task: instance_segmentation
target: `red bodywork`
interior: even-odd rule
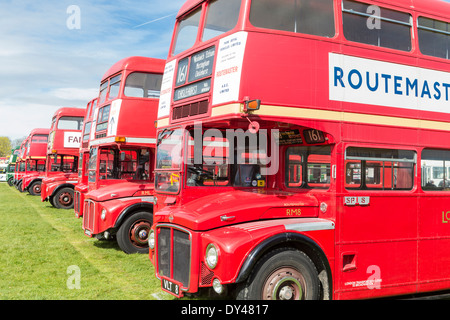
[[[410,51],[394,50],[346,40],[342,23],[342,0],[334,0],[335,36],[331,38],[254,27],[249,20],[252,1],[242,0],[237,25],[222,35],[202,43],[200,34],[191,48],[175,56],[169,55],[166,71],[175,70],[168,86],[170,111],[157,118],[161,136],[175,127],[192,132],[196,120],[205,128],[248,130],[249,122],[256,121],[261,130],[297,131],[301,141],[279,145],[278,171],[257,188],[189,186],[187,163],[183,163],[178,167],[156,169],[156,175],[176,177],[180,188],[157,193],[158,209],[154,218],[155,250],[150,250],[150,258],[163,285],[168,280],[178,285],[183,292],[196,293],[203,287],[211,287],[215,278],[222,284],[243,285],[260,258],[272,248],[293,247],[307,252],[317,269],[326,278],[322,282],[325,297],[333,299],[357,299],[436,291],[450,288],[450,271],[445,267],[450,256],[447,251],[450,234],[449,224],[450,216],[446,203],[449,190],[428,187],[423,180],[428,151],[448,150],[450,113],[418,107],[396,107],[390,97],[384,103],[349,101],[347,96],[330,99],[331,91],[338,87],[359,89],[366,75],[361,66],[369,63],[411,71],[410,80],[418,73],[441,71],[443,76],[450,71],[448,60],[422,54],[419,47],[416,25],[419,16],[448,22],[450,7],[445,1],[407,0],[392,2],[367,0],[363,3],[406,13],[411,16],[412,44]],[[245,44],[242,64],[218,71],[215,58],[212,71],[205,80],[211,81],[209,92],[182,97],[188,91],[176,82],[185,59],[214,46],[216,58],[227,43],[237,40]],[[312,148],[325,145],[330,150],[327,188],[301,188],[290,183],[297,175],[291,174],[288,153],[290,147]],[[237,86],[238,97],[213,104],[215,84],[224,75],[242,70],[241,76],[229,87]],[[386,74],[382,81],[394,85],[376,93],[381,96],[389,90],[406,98],[405,76]],[[199,25],[203,26],[209,1],[192,0],[185,3],[178,15],[178,23],[197,8],[203,7]],[[384,158],[363,153],[367,150],[387,150],[401,154],[409,152],[415,156],[409,159],[401,157]],[[210,243],[218,248],[218,265],[213,269],[205,264],[205,251]],[[449,99],[448,90],[436,91],[429,98],[437,100]],[[247,111],[246,103],[254,99],[260,100],[260,107],[253,111]],[[430,82],[430,88],[449,88],[448,76],[444,82]],[[411,164],[410,177],[400,179],[403,165]],[[393,169],[377,176],[371,174],[384,165],[391,165]],[[206,105],[204,113],[192,113],[192,105]],[[174,250],[174,242],[185,244],[183,252]],[[343,84],[339,71],[351,71]],[[332,65],[336,57],[342,61],[342,70]],[[366,166],[366,170],[352,166],[355,159]],[[421,94],[415,96],[419,99],[428,95],[426,84]],[[354,149],[363,152],[353,157],[347,155]],[[324,139],[308,142],[308,132],[313,140],[323,134]],[[365,189],[359,176],[366,175]],[[378,188],[381,179],[386,189]],[[355,57],[363,59],[352,65]]]
[[[84,196],[88,189],[88,173],[89,149],[90,132],[94,113],[98,102],[98,98],[95,98],[88,103],[84,120],[82,134],[81,139],[79,159],[78,168],[78,181],[75,187],[74,198],[74,209],[75,215],[78,219],[83,216],[83,210]]]
[[[84,162],[88,167],[87,171],[88,177],[87,188],[83,185],[85,191],[83,205],[80,209],[83,213],[83,228],[86,235],[100,237],[113,235],[117,232],[124,221],[135,213],[141,211],[153,214],[153,179],[154,151],[156,130],[155,124],[160,86],[160,82],[151,77],[155,76],[161,79],[166,60],[140,57],[131,57],[122,60],[113,65],[105,74],[101,82],[100,95],[93,119],[89,144],[91,154],[88,162]],[[125,173],[124,168],[117,168],[116,162],[123,161],[129,157],[135,157],[130,161],[134,161],[132,172]],[[146,88],[143,97],[141,91],[133,93],[130,91],[139,87],[143,82],[144,77],[148,77],[148,85],[152,86],[159,82],[157,88]],[[145,170],[145,177],[138,177],[137,167],[143,153],[147,153],[148,159],[145,165],[143,163],[141,170]],[[116,174],[117,169],[121,171],[120,175]]]
[[[52,119],[52,124],[50,129],[49,140],[47,146],[47,168],[45,177],[42,181],[41,188],[41,202],[50,201],[55,207],[54,198],[62,188],[67,188],[66,197],[63,202],[69,207],[73,206],[73,189],[78,180],[77,169],[81,135],[81,127],[85,113],[85,109],[79,108],[60,108],[55,113]]]
[[[48,141],[49,129],[33,129],[29,136],[29,145],[27,151],[26,160],[27,162],[25,174],[22,178],[22,191],[28,191],[34,195],[40,195],[40,183],[45,175],[47,143]],[[34,190],[28,190],[31,185]]]
[[[26,139],[22,141],[16,161],[14,173],[14,177],[13,182],[16,187],[18,187],[18,185],[22,178],[26,170],[26,159],[25,161],[26,155],[26,146],[29,137],[26,138]]]

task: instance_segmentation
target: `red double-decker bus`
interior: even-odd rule
[[[32,130],[28,138],[26,149],[26,164],[25,173],[22,178],[21,187],[21,192],[28,191],[32,195],[40,195],[41,186],[41,182],[45,174],[47,145],[48,141],[49,129],[40,128]]]
[[[26,137],[22,142],[20,146],[15,165],[13,184],[20,192],[22,189],[20,184],[22,180],[23,175],[25,174],[26,168],[26,152],[27,148],[26,148],[29,137]]]
[[[450,4],[439,0],[400,0],[393,2],[369,0],[188,0],[179,11],[164,75],[159,108],[155,186],[158,206],[149,240],[150,256],[163,289],[177,296],[212,288],[218,293],[227,293],[240,299],[357,299],[450,290],[450,272],[447,267],[450,232],[450,210],[448,206],[450,153],[449,74]]]
[[[89,160],[89,154],[90,150],[89,148],[90,132],[94,113],[97,106],[98,98],[95,98],[88,103],[86,110],[81,138],[80,151],[78,165],[78,181],[74,189],[74,207],[75,217],[79,218],[83,216],[83,211],[84,195],[87,191],[88,187],[88,171],[87,171]]]
[[[156,135],[155,123],[165,60],[141,57],[130,57],[119,61],[110,68],[102,78],[99,99],[91,127],[89,160],[88,165],[88,190],[84,197],[83,220],[83,228],[86,236],[107,239],[116,238],[121,249],[127,253],[148,253],[147,237],[153,220],[154,194],[154,177],[153,173]]]
[[[60,108],[55,113],[52,120],[47,148],[47,167],[45,177],[42,181],[41,186],[41,202],[49,201],[55,207],[61,209],[69,209],[73,208],[74,186],[77,182],[78,177],[77,172],[79,151],[81,139],[81,131],[83,124],[85,108]]]

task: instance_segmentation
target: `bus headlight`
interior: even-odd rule
[[[102,209],[101,214],[101,219],[104,221],[106,217],[106,213],[107,213],[106,209]]]
[[[153,250],[155,246],[155,235],[154,230],[150,230],[150,233],[148,237],[148,244],[150,249]]]
[[[205,260],[207,264],[210,269],[214,269],[216,266],[218,262],[218,250],[215,245],[211,243],[207,246],[205,254]]]

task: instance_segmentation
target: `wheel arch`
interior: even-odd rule
[[[279,248],[293,248],[304,252],[313,262],[318,272],[319,278],[323,288],[323,299],[331,299],[332,293],[332,274],[328,259],[323,251],[317,243],[310,238],[303,234],[292,232],[287,232],[278,234],[266,239],[256,246],[245,259],[243,264],[236,279],[236,283],[242,283],[249,278],[253,269],[258,261],[267,253]]]
[[[138,211],[147,211],[151,213],[153,216],[153,210],[154,206],[152,203],[146,202],[140,202],[131,205],[125,208],[119,215],[114,225],[114,228],[118,229],[121,225],[129,216]]]
[[[52,198],[57,192],[63,188],[68,187],[74,190],[75,186],[74,184],[67,183],[63,183],[65,184],[58,185],[53,191],[51,195]]]
[[[37,177],[33,179],[29,182],[29,183],[27,187],[27,189],[35,182],[39,182],[39,180],[42,184],[42,179],[41,177]]]

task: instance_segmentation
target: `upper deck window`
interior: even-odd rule
[[[155,74],[135,72],[129,75],[126,80],[124,92],[125,96],[131,97],[144,98],[151,98],[155,99],[159,98],[162,79],[162,74]]]
[[[58,129],[67,130],[82,130],[82,127],[84,118],[82,117],[76,117],[64,116],[59,119],[57,127]]]
[[[232,29],[236,26],[239,15],[241,0],[215,0],[210,2],[208,6],[208,11],[204,28],[202,40],[205,41],[211,39],[224,33]]]
[[[106,99],[106,95],[108,86],[108,81],[105,81],[105,82],[101,84],[100,89],[99,101],[98,102],[99,104],[103,103]]]
[[[377,46],[405,51],[410,51],[412,47],[411,35],[412,19],[410,14],[354,1],[343,0],[343,21],[344,35],[346,39],[353,41]]]
[[[239,15],[241,3],[241,0],[212,0],[208,3],[207,10],[206,19],[202,33],[201,40],[206,41],[231,30],[236,26]],[[192,47],[197,39],[198,37],[202,7],[200,7],[184,17],[179,21],[177,26],[173,54],[174,56]]]
[[[256,27],[278,30],[315,35],[327,37],[333,37],[335,34],[333,0],[253,0],[250,13],[250,22]]]
[[[119,94],[120,85],[121,77],[121,73],[120,75],[113,77],[110,81],[110,86],[108,99],[110,100],[116,98]]]
[[[192,47],[195,42],[197,38],[198,31],[201,14],[201,7],[196,10],[181,20],[178,24],[175,39],[175,43],[174,47],[173,54],[176,55]]]
[[[34,135],[31,142],[34,143],[47,143],[48,141],[48,135]]]
[[[450,47],[450,23],[445,22],[431,19],[423,17],[418,17],[418,31],[419,47],[421,52],[426,55],[448,59],[450,59],[449,51]]]

